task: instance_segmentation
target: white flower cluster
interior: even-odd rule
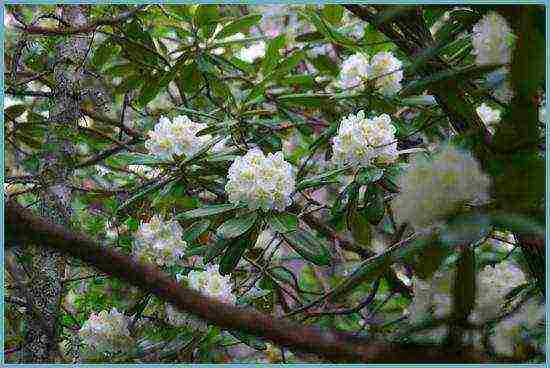
[[[340,73],[339,77],[338,86],[343,89],[361,89],[363,82],[367,79],[369,70],[369,61],[367,56],[361,53],[357,53],[347,58],[342,64]]]
[[[238,58],[249,63],[253,63],[256,59],[265,57],[266,47],[265,42],[261,41],[254,44],[246,48],[241,49],[238,55]]]
[[[504,18],[496,12],[488,12],[478,23],[474,25],[473,30],[472,40],[474,51],[476,58],[476,64],[480,65],[491,64],[509,64],[511,60],[515,37],[510,27]],[[499,75],[504,74],[506,79],[499,84],[493,92],[493,96],[503,103],[510,102],[514,94],[511,84],[507,76],[509,68],[505,67],[489,74],[487,78],[490,80]]]
[[[183,230],[177,221],[164,221],[159,215],[154,215],[149,222],[142,223],[136,235],[133,251],[134,257],[143,261],[155,263],[160,266],[164,265],[169,266],[175,265],[184,254],[184,250],[187,244],[182,240]]]
[[[389,52],[379,52],[371,59],[369,70],[369,78],[374,79],[375,81],[375,86],[378,91],[384,95],[388,96],[397,93],[401,88],[401,81],[403,78],[402,62],[393,56],[393,54]]]
[[[429,280],[422,280],[415,276],[412,279],[412,285],[414,294],[412,303],[408,308],[409,320],[414,323],[420,322],[425,317],[427,313],[431,311],[435,318],[444,318],[451,312],[452,308],[451,290],[454,273],[450,272],[436,271]]]
[[[489,64],[505,64],[510,63],[512,54],[512,49],[514,41],[514,35],[510,27],[504,18],[496,12],[489,12],[477,23],[473,27],[472,41],[474,50],[473,52],[476,56],[476,64],[480,65]]]
[[[188,277],[189,287],[206,295],[228,304],[235,304],[236,298],[233,294],[230,276],[222,276],[219,272],[219,265],[206,265],[206,271],[193,271],[189,272]],[[199,318],[188,313],[182,312],[178,310],[170,304],[166,304],[165,309],[167,317],[169,323],[175,326],[188,327],[200,331],[206,330],[207,326],[207,322]]]
[[[476,303],[469,318],[475,323],[483,323],[499,316],[505,301],[505,296],[514,288],[524,283],[526,279],[523,271],[509,261],[504,261],[495,266],[486,266],[477,275]],[[435,318],[445,318],[452,310],[452,289],[455,270],[444,271],[438,270],[429,280],[424,280],[414,277],[412,282],[414,295],[412,304],[408,307],[409,319],[413,322],[418,322],[431,311]]]
[[[501,118],[500,114],[501,114],[500,110],[493,109],[485,103],[484,103],[478,107],[477,106],[476,112],[480,117],[482,121],[486,126],[493,135],[497,124],[500,122]]]
[[[390,163],[396,160],[398,156],[397,143],[395,136],[396,128],[392,125],[390,115],[384,114],[370,119],[366,117],[364,111],[360,110],[357,115],[351,114],[344,118],[339,127],[337,136],[333,138],[333,143],[334,159],[337,163],[346,164],[369,165],[374,160],[383,163]]]
[[[480,322],[497,317],[500,309],[494,307],[504,304],[505,296],[514,288],[526,282],[526,277],[522,270],[510,262],[505,261],[493,266],[486,266],[478,273],[477,280],[476,306],[471,316],[473,321]]]
[[[190,328],[196,331],[207,331],[207,322],[191,314],[184,312],[180,311],[169,303],[165,303],[165,310],[167,321],[170,325],[178,327],[183,327]]]
[[[274,209],[282,211],[292,203],[291,195],[295,188],[295,169],[291,164],[285,161],[282,152],[269,153],[266,157],[261,150],[257,148],[252,148],[244,156],[236,158],[229,169],[228,176],[228,182],[225,188],[229,195],[229,201],[232,203],[246,203],[250,209],[256,209],[261,208],[265,210]]]
[[[531,331],[538,327],[544,329],[545,313],[545,307],[544,303],[539,303],[536,299],[531,299],[524,304],[517,312],[496,325],[490,340],[497,353],[505,355],[513,355],[515,349],[527,343],[525,336],[522,334],[522,330]],[[532,344],[539,350],[543,350],[545,346],[535,346],[538,344]]]
[[[79,335],[84,344],[96,351],[101,352],[115,352],[126,351],[130,345],[132,339],[128,327],[128,319],[121,313],[114,308],[109,312],[103,311],[98,314],[92,313],[87,321],[83,325],[79,331]]]
[[[206,265],[206,271],[192,271],[188,273],[189,287],[208,296],[219,300],[228,304],[233,304],[236,302],[236,298],[232,293],[232,287],[229,275],[223,276],[219,273],[219,265]]]
[[[400,222],[408,221],[412,226],[420,230],[424,227],[428,227],[459,209],[462,205],[473,202],[487,201],[490,183],[490,178],[482,172],[477,162],[470,153],[464,152],[450,145],[446,145],[441,152],[435,155],[430,161],[417,154],[411,161],[409,169],[398,178],[398,182],[401,192],[393,201],[392,206],[396,219]]]
[[[374,85],[377,90],[384,95],[391,95],[397,93],[401,88],[401,81],[403,78],[402,63],[389,52],[378,52],[370,61],[366,55],[359,53],[350,56],[343,62],[338,82],[338,86],[343,89],[361,89],[367,80],[374,80]]]
[[[148,133],[149,138],[145,144],[150,153],[162,159],[169,159],[174,155],[182,155],[191,156],[199,150],[205,143],[211,139],[211,135],[196,136],[197,132],[207,127],[207,124],[197,123],[190,120],[186,115],[178,116],[172,120],[165,117],[161,117],[158,123],[155,125],[154,130]]]
[[[147,179],[153,179],[159,176],[161,172],[159,168],[152,168],[148,166],[144,165],[128,165],[128,170],[138,175],[144,176]]]

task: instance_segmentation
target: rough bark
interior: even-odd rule
[[[41,363],[56,361],[59,332],[57,328],[61,302],[63,295],[62,280],[65,274],[65,256],[55,249],[39,246],[40,238],[34,243],[29,243],[24,250],[31,258],[27,295],[27,303],[32,304],[40,314],[44,323],[31,314],[26,315],[26,333],[20,356],[20,362]],[[52,127],[69,124],[76,124],[80,114],[80,103],[79,99],[80,81],[84,78],[82,65],[85,58],[89,42],[88,37],[71,37],[57,44],[57,59],[54,68],[55,87],[52,92],[52,104],[48,121]],[[70,193],[67,182],[72,172],[70,158],[73,153],[73,142],[58,138],[55,129],[50,129],[46,138],[46,149],[43,155],[41,171],[42,186],[39,205],[41,215],[60,225],[68,226],[70,217]],[[85,6],[63,6],[61,16],[64,21],[78,27],[86,24]]]

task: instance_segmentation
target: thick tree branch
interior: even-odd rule
[[[225,329],[236,330],[263,337],[279,345],[306,352],[318,354],[329,360],[341,362],[398,363],[447,363],[486,362],[491,359],[482,353],[470,350],[449,351],[437,346],[407,345],[372,341],[352,336],[351,334],[309,326],[305,326],[283,319],[274,318],[247,307],[241,307],[224,304],[178,284],[172,277],[150,264],[141,263],[112,249],[103,247],[85,235],[74,233],[61,226],[39,217],[12,200],[7,200],[5,208],[6,218],[6,237],[13,240],[40,240],[41,245],[54,248],[90,264],[104,272],[120,278],[173,304],[182,310],[190,312]]]

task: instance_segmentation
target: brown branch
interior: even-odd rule
[[[108,17],[100,18],[87,25],[80,27],[58,28],[52,28],[37,26],[17,26],[15,27],[28,34],[49,35],[71,35],[91,33],[101,26],[114,25],[134,16],[137,13],[147,7],[147,5],[140,5],[134,9],[123,13],[115,17]]]
[[[257,336],[261,336],[279,345],[301,351],[318,354],[331,361],[345,362],[394,363],[446,363],[487,362],[491,359],[481,352],[468,349],[459,349],[451,351],[439,346],[431,346],[377,342],[353,336],[351,334],[310,326],[304,326],[285,319],[274,318],[247,307],[228,305],[180,285],[170,276],[151,264],[141,263],[112,249],[103,247],[85,235],[71,232],[64,227],[37,216],[14,201],[8,200],[5,205],[7,238],[22,240],[40,240],[40,245],[54,248],[90,264],[104,272],[120,278],[184,310],[223,328],[231,330],[237,330]]]
[[[115,154],[123,150],[127,150],[127,146],[137,143],[140,139],[139,137],[135,137],[130,140],[122,145],[117,144],[94,156],[83,162],[76,165],[75,168],[81,168],[89,166],[94,165]]]

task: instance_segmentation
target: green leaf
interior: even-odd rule
[[[104,41],[100,46],[95,49],[92,60],[92,64],[96,67],[101,70],[104,65],[114,54],[116,50],[116,46],[111,43],[109,39]]]
[[[384,273],[391,264],[391,257],[387,255],[379,255],[364,262],[346,278],[343,282],[333,289],[330,295],[330,300],[336,300],[348,294],[367,281],[375,279]]]
[[[218,228],[217,233],[218,237],[225,239],[235,238],[247,232],[255,223],[257,219],[257,212],[252,212],[240,217],[233,218],[225,222]]]
[[[246,98],[245,102],[249,102],[254,100],[258,97],[264,93],[267,83],[276,79],[281,78],[287,75],[291,70],[297,66],[300,61],[304,58],[304,54],[301,52],[295,52],[293,55],[283,60],[272,69],[257,86],[253,88]],[[268,58],[266,55],[266,61]]]
[[[366,201],[367,203],[363,212],[365,217],[371,224],[375,225],[379,224],[383,217],[385,213],[384,198],[383,191],[377,186],[370,186],[366,192],[367,196]]]
[[[487,216],[474,213],[467,213],[467,214],[455,216],[446,223],[441,234],[441,241],[449,247],[453,247],[461,245],[465,245],[473,243],[487,235],[491,229],[491,224],[490,220]]]
[[[130,231],[137,231],[137,230],[139,227],[139,223],[137,219],[130,217],[125,221],[125,223]]]
[[[328,22],[323,19],[314,11],[306,11],[304,12],[299,12],[307,19],[312,23],[313,23],[317,30],[323,34],[333,42],[345,46],[356,47],[357,43],[352,39],[344,35],[332,27]]]
[[[295,41],[298,42],[308,42],[321,40],[325,37],[324,36],[323,34],[317,31],[313,32],[308,32],[295,37]]]
[[[191,156],[187,157],[182,163],[182,165],[188,165],[194,162],[200,158],[207,153],[210,149],[224,138],[223,136],[219,136],[213,138],[204,144],[203,145],[198,151]]]
[[[19,104],[17,105],[13,105],[4,109],[4,113],[9,119],[14,120],[25,112],[27,108],[27,106],[23,104]]]
[[[313,87],[315,83],[313,77],[309,75],[303,75],[297,75],[289,76],[280,81],[281,86],[282,85],[293,86],[299,86],[305,88],[311,88]]]
[[[183,233],[183,240],[187,242],[191,242],[195,240],[207,230],[210,225],[210,220],[203,220],[195,222],[185,229]]]
[[[184,92],[189,93],[196,93],[202,81],[202,78],[196,62],[194,62],[187,65],[182,69],[181,76],[182,85]]]
[[[371,245],[372,235],[372,231],[371,226],[367,218],[360,212],[356,210],[352,210],[348,218],[348,226],[352,233],[353,238],[355,242],[364,247],[369,248]]]
[[[115,157],[122,160],[129,165],[137,165],[156,166],[162,164],[166,164],[168,161],[163,161],[153,156],[145,154],[135,153],[130,154],[120,154]]]
[[[530,234],[544,239],[546,235],[545,228],[544,219],[539,219],[543,221],[537,221],[536,219],[526,216],[509,212],[497,212],[488,214],[491,224],[503,230],[508,230],[514,233],[525,234]]]
[[[322,14],[323,18],[333,25],[337,25],[341,20],[343,16],[344,12],[344,8],[340,5],[330,5],[328,4],[324,6],[322,10]]]
[[[203,261],[204,265],[209,263],[215,258],[223,252],[230,244],[231,243],[224,239],[217,239],[213,244],[209,244],[209,245],[205,247],[207,248]]]
[[[224,26],[220,32],[215,36],[216,39],[220,39],[225,38],[247,29],[256,24],[262,19],[262,16],[257,14],[250,14],[252,15],[247,15],[235,20],[230,22]]]
[[[432,106],[437,105],[437,103],[434,97],[430,95],[422,95],[418,96],[411,96],[406,98],[402,98],[401,101],[403,105],[412,106]]]
[[[197,246],[188,250],[184,253],[183,258],[186,258],[194,256],[202,256],[206,254],[206,252],[210,249],[206,246]]]
[[[139,75],[134,74],[130,75],[122,81],[119,85],[115,87],[114,92],[116,94],[123,94],[129,91],[138,89],[144,82],[144,78],[143,75]]]
[[[297,230],[298,224],[298,217],[293,214],[285,212],[280,213],[275,213],[271,215],[268,219],[268,224],[276,231],[280,233],[286,233],[291,232]]]
[[[284,47],[285,43],[285,35],[279,35],[271,40],[268,45],[262,65],[261,69],[263,74],[266,75],[271,72],[280,59],[279,50]]]
[[[262,340],[252,335],[247,334],[237,331],[228,331],[230,334],[243,343],[252,348],[256,350],[265,350],[268,348],[267,347],[266,343]]]
[[[299,191],[309,188],[321,186],[340,181],[339,180],[338,175],[346,171],[349,168],[345,167],[343,168],[335,169],[313,177],[304,179],[297,184],[296,190]]]
[[[339,72],[339,68],[328,56],[324,55],[320,55],[315,58],[310,60],[314,67],[322,73],[330,76],[334,77],[338,76]]]
[[[242,257],[247,248],[248,241],[245,239],[233,242],[226,250],[220,261],[219,269],[220,275],[225,275],[230,274],[237,265]]]
[[[215,20],[218,19],[219,15],[218,5],[208,4],[201,4],[196,11],[193,18],[193,22],[198,28],[202,28],[204,34],[204,38],[209,38],[215,30],[216,26]]]
[[[487,65],[477,66],[475,65],[453,70],[447,70],[436,73],[420,80],[414,81],[405,86],[399,93],[400,96],[409,96],[413,94],[423,93],[422,92],[427,89],[442,85],[450,81],[454,82],[458,81],[465,82],[483,77],[484,75],[502,67],[502,64],[491,64]]]
[[[166,182],[159,182],[154,184],[153,184],[142,190],[133,195],[120,206],[117,208],[115,212],[118,213],[122,210],[130,205],[136,201],[151,193],[152,193],[167,184]]]
[[[282,235],[287,241],[291,248],[299,254],[305,259],[319,266],[325,266],[330,264],[331,257],[328,251],[328,245],[325,241],[302,229],[299,229],[293,232],[284,234]]]
[[[277,97],[278,101],[289,104],[293,105],[309,107],[320,107],[327,103],[328,99],[326,95],[322,94],[302,93],[300,94],[294,94],[281,96]]]
[[[211,216],[219,214],[226,212],[231,211],[238,207],[233,204],[221,204],[219,205],[209,205],[199,208],[182,213],[176,216],[176,219],[182,219],[186,220],[196,218]]]
[[[158,76],[153,76],[147,79],[143,85],[137,98],[136,99],[136,103],[142,108],[146,106],[150,102],[159,94],[164,87],[161,83],[164,78],[160,78],[160,80]],[[166,74],[173,76],[172,72]]]
[[[379,180],[383,175],[384,174],[384,170],[380,168],[374,166],[370,166],[361,170],[356,179],[357,183],[363,185],[375,182]]]

